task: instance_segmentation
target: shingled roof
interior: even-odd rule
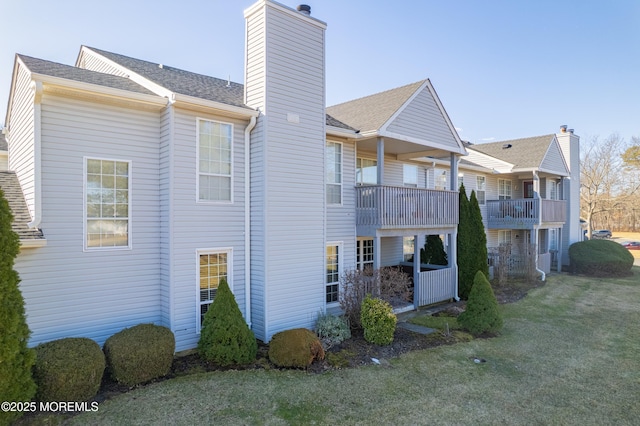
[[[374,131],[380,129],[409,99],[425,82],[425,80],[414,83],[361,98],[336,105],[327,108],[327,113],[336,119],[362,132]]]
[[[549,148],[555,136],[554,134],[540,136],[509,140],[491,143],[487,143],[467,146],[467,150],[473,150],[490,156],[514,165],[513,169],[518,169],[535,168],[540,167]]]
[[[123,77],[88,70],[31,57],[19,54],[18,57],[31,72],[56,77],[108,87],[140,93],[153,95],[154,93],[143,87],[131,80]]]
[[[0,188],[4,193],[5,198],[7,199],[14,218],[12,226],[13,230],[18,234],[21,240],[40,240],[45,238],[42,231],[38,229],[31,229],[26,225],[32,220],[26,203],[17,177],[14,172],[6,171],[0,171]]]
[[[187,71],[162,64],[146,61],[91,47],[85,47],[161,86],[176,93],[239,107],[250,108],[244,104],[244,85],[239,83]],[[351,130],[356,129],[327,114],[326,119],[326,124],[335,127]]]

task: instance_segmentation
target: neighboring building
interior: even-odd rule
[[[4,134],[0,133],[0,171],[4,171],[8,170],[8,144],[4,135]]]
[[[569,264],[568,247],[583,238],[579,215],[579,137],[562,125],[559,133],[513,140],[467,146],[469,155],[461,161],[459,181],[464,181],[467,191],[476,190],[485,223],[488,247],[496,247],[503,243],[527,242],[534,246],[538,269],[546,273]]]
[[[459,158],[467,153],[430,82],[426,80],[325,109],[325,24],[302,10],[297,11],[270,0],[260,0],[246,11],[246,72],[244,85],[84,46],[74,67],[21,55],[16,56],[5,129],[8,143],[8,172],[0,173],[2,188],[9,192],[23,246],[16,263],[32,335],[30,345],[71,335],[89,337],[101,344],[112,334],[139,323],[151,322],[169,327],[175,334],[178,351],[196,347],[202,317],[215,296],[219,279],[227,279],[244,316],[259,339],[269,341],[274,333],[291,328],[312,327],[318,314],[338,307],[339,277],[349,269],[398,265],[421,247],[406,243],[430,234],[443,234],[449,256],[448,267],[423,272],[414,264],[414,307],[457,297],[456,236],[458,213],[457,177]]]

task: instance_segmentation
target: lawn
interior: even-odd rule
[[[71,419],[72,424],[440,424],[537,424],[614,425],[637,424],[640,417],[640,268],[634,267],[634,277],[615,279],[596,279],[554,274],[549,276],[546,286],[532,290],[522,301],[501,306],[506,323],[501,336],[409,353],[386,364],[312,374],[302,371],[256,370],[201,373],[158,383],[120,395],[100,404],[98,412],[79,415]],[[485,363],[474,363],[473,357],[485,359]]]

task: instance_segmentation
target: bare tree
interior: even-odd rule
[[[629,180],[624,167],[623,154],[627,148],[625,142],[619,135],[615,133],[603,140],[594,137],[581,147],[581,212],[588,225],[588,235],[591,235],[594,219],[601,226],[606,224],[608,228],[614,223],[618,223],[618,217],[638,191],[639,185],[635,179]]]

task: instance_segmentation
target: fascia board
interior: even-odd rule
[[[171,98],[175,106],[190,109],[195,107],[199,109],[205,108],[206,109],[211,109],[224,112],[237,117],[258,117],[260,113],[256,110],[248,108],[225,104],[223,103],[199,98],[187,95],[177,94],[173,94]]]

